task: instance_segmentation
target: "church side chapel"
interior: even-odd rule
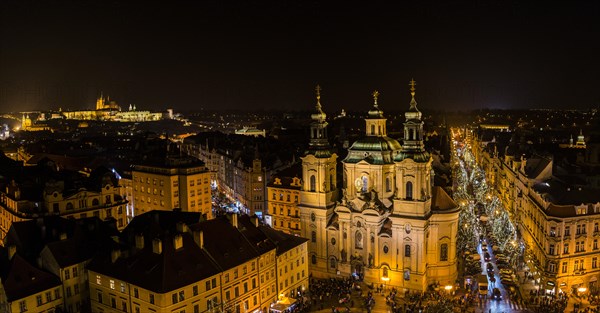
[[[414,79],[410,83],[411,102],[405,117],[402,145],[396,140],[387,136],[386,119],[378,103],[379,92],[373,92],[374,102],[365,119],[366,125],[364,137],[353,143],[343,163],[343,186],[337,186],[335,181],[337,156],[328,144],[326,116],[322,109],[320,101],[320,89],[317,85],[317,98],[316,113],[312,114],[311,133],[309,148],[302,159],[303,177],[300,205],[303,236],[309,239],[309,257],[311,273],[315,277],[354,277],[368,282],[412,290],[424,290],[431,284],[449,285],[455,282],[457,275],[456,241],[459,207],[442,188],[433,185],[432,158],[423,145],[423,121],[415,99],[416,85]]]

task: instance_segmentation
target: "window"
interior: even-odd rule
[[[564,236],[569,236],[570,234],[570,226],[565,226],[564,232]]]
[[[42,300],[42,296],[41,295],[37,295],[36,298],[37,306],[41,306],[43,302]]]
[[[568,243],[565,243],[564,246],[563,252],[564,254],[568,254],[569,252],[569,248]]]
[[[76,295],[79,294],[80,290],[79,288],[79,284],[75,284],[74,287],[74,292]]]
[[[193,296],[197,296],[198,294],[198,286],[196,285],[194,286],[193,287]]]
[[[331,258],[330,261],[330,268],[334,269],[337,268],[337,263],[335,258]]]
[[[593,257],[592,260],[592,268],[595,269],[597,268],[597,257]]]
[[[562,265],[562,273],[567,273],[567,267],[568,263],[567,262],[563,262]]]
[[[579,267],[579,262],[577,259],[574,263],[574,271],[577,271]]]
[[[24,300],[22,301],[20,301],[19,304],[20,312],[26,312],[27,310],[26,301]]]
[[[411,255],[411,249],[410,245],[406,244],[405,247],[404,251],[405,257],[410,257]]]
[[[234,271],[234,279],[237,279],[238,277],[238,271],[236,268]]]
[[[593,249],[596,250],[598,249],[598,240],[596,239],[594,239],[593,244]]]
[[[135,298],[139,298],[139,292],[138,288],[134,288],[134,296]]]
[[[174,304],[178,303],[178,297],[177,293],[173,293],[172,296],[172,303]]]
[[[594,232],[598,232],[599,230],[599,223],[595,223],[594,226]]]
[[[316,179],[315,175],[311,175],[310,178],[310,187],[309,191],[314,192],[316,191]]]
[[[211,286],[210,281],[207,280],[205,284],[206,285],[206,289],[207,291],[211,289]]]
[[[71,289],[68,285],[65,290],[66,292],[66,297],[71,297],[72,293],[71,295]]]
[[[115,298],[111,298],[111,306],[112,308],[116,308],[116,300]]]
[[[126,301],[122,300],[122,310],[125,312],[127,312],[127,305]]]
[[[412,181],[411,183],[410,181],[406,183],[406,200],[412,200],[413,194],[413,190]]]
[[[236,286],[234,289],[234,295],[236,298],[239,297],[239,287]]]
[[[440,250],[440,261],[447,261],[448,259],[448,245],[444,243],[444,244],[441,245]]]
[[[554,255],[555,251],[555,246],[554,244],[550,244],[549,247],[549,255]]]
[[[312,231],[311,234],[311,241],[314,243],[316,243],[317,240],[316,231]]]
[[[185,299],[185,292],[186,291],[182,290],[180,291],[179,292],[179,301],[184,301]]]
[[[101,277],[100,275],[96,275],[96,283],[99,285],[101,285]]]
[[[313,264],[317,264],[317,260],[316,255],[312,255],[311,258],[312,265]]]
[[[78,271],[77,267],[74,267],[72,270],[73,277],[78,277]]]
[[[391,190],[390,178],[388,177],[386,177],[385,184],[386,192],[390,192]]]
[[[153,304],[155,303],[154,294],[149,294],[149,301],[152,305]]]
[[[110,289],[115,289],[115,284],[114,280],[110,280]]]
[[[103,296],[102,291],[98,290],[97,292],[98,302],[102,304],[103,302]]]
[[[363,247],[363,237],[361,232],[359,231],[357,231],[355,235],[355,248],[358,249],[362,249]]]
[[[68,269],[64,271],[65,280],[71,279],[70,278],[70,272]]]

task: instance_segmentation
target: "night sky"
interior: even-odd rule
[[[392,6],[383,1],[199,1],[149,1],[97,0],[47,1],[1,0],[0,5],[0,111],[92,108],[101,90],[125,107],[132,102],[139,109],[184,111],[206,109],[258,109],[305,110],[314,107],[314,85],[321,84],[323,91],[322,102],[326,111],[367,110],[372,103],[371,94],[374,89],[380,90],[380,106],[385,110],[404,110],[409,104],[408,80],[417,80],[417,100],[421,108],[447,110],[493,108],[594,108],[600,105],[600,1],[527,1],[523,0],[465,1],[412,1]]]

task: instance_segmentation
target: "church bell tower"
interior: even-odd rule
[[[309,239],[309,260],[311,267],[326,268],[327,264],[327,249],[325,237],[327,224],[333,213],[333,209],[337,200],[338,191],[336,177],[337,154],[333,153],[328,141],[326,115],[323,111],[320,103],[321,89],[318,85],[315,90],[317,99],[316,110],[311,116],[309,147],[302,158],[302,188],[300,194],[300,202],[298,206],[300,210],[301,218],[302,236]]]

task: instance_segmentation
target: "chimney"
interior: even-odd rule
[[[188,228],[186,224],[182,222],[178,222],[176,225],[177,232],[182,233],[184,233],[188,231]]]
[[[182,236],[181,234],[176,234],[173,238],[173,245],[175,249],[176,250],[177,250],[181,249],[183,245],[183,241]]]
[[[61,232],[59,236],[59,238],[62,242],[62,240],[66,240],[67,238],[67,234],[65,232]]]
[[[238,215],[234,213],[230,215],[230,221],[232,225],[233,226],[237,228],[238,228]]]
[[[140,249],[140,250],[144,248],[144,238],[143,234],[138,234],[136,235],[135,236],[135,245],[136,249]]]
[[[159,238],[155,238],[154,240],[153,238],[152,247],[153,253],[160,254],[162,253],[162,243],[160,239]]]
[[[204,248],[204,243],[203,232],[201,231],[196,231],[198,232],[194,232],[194,240],[197,245],[202,249]]]
[[[259,218],[256,216],[252,216],[250,219],[252,223],[253,223],[255,227],[258,227],[259,225]]]
[[[8,256],[9,260],[13,260],[12,259],[16,253],[16,247],[15,245],[11,245],[9,246],[8,247]]]
[[[118,258],[120,257],[121,253],[122,252],[118,249],[116,249],[111,251],[111,262],[114,263],[115,263]]]

